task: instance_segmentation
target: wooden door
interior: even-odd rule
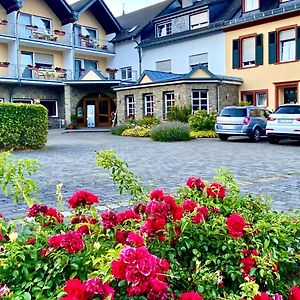
[[[99,101],[98,99],[98,108],[96,111],[97,115],[96,118],[96,123],[98,127],[107,127],[111,126],[111,102],[110,98],[106,97],[101,97]]]

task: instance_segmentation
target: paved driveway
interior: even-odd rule
[[[101,200],[101,206],[127,205],[126,201],[119,198],[117,189],[113,184],[107,172],[102,169],[95,167],[95,150],[115,148],[117,155],[128,162],[132,172],[142,175],[143,185],[164,188],[168,191],[175,191],[179,186],[183,185],[189,176],[196,175],[208,180],[213,178],[216,168],[229,168],[233,172],[241,187],[242,192],[262,193],[272,197],[274,207],[280,210],[286,210],[291,208],[300,209],[300,144],[296,142],[291,142],[278,145],[271,145],[266,141],[256,144],[251,143],[246,139],[239,139],[233,138],[226,142],[222,142],[216,139],[195,140],[190,142],[164,143],[153,142],[149,139],[143,139],[113,136],[108,133],[77,133],[61,134],[57,131],[50,131],[48,145],[43,150],[28,152],[19,152],[14,155],[20,158],[30,158],[39,159],[42,165],[41,171],[35,177],[41,189],[40,198],[48,204],[55,205],[55,187],[58,182],[63,182],[65,199],[78,189],[87,189],[99,195]],[[1,212],[5,215],[11,217],[19,214],[25,210],[25,205],[14,205],[0,193]]]

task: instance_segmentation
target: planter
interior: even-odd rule
[[[4,67],[6,68],[11,64],[8,62],[0,62],[0,67]]]
[[[38,28],[38,26],[34,25],[26,25],[25,28],[29,30],[37,30]]]
[[[56,66],[55,71],[61,73],[66,73],[67,70],[63,68],[57,67]]]
[[[6,20],[0,20],[0,25],[7,25],[8,23],[8,21]]]
[[[65,31],[55,30],[54,31],[55,36],[56,35],[63,36],[65,35]]]

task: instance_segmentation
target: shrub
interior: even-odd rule
[[[99,215],[94,205],[99,203],[98,197],[90,192],[81,190],[69,198],[70,212],[64,217],[57,209],[35,203],[26,211],[29,218],[22,220],[22,226],[16,226],[21,221],[8,222],[0,216],[1,267],[0,278],[0,295],[4,300],[41,299],[104,299],[127,300],[132,299],[180,300],[184,299],[253,300],[271,299],[298,300],[300,291],[299,256],[300,239],[299,212],[287,214],[273,211],[261,196],[242,195],[231,173],[225,170],[219,170],[213,182],[207,182],[198,177],[190,177],[174,197],[159,189],[149,193],[138,185],[138,178],[127,169],[127,164],[115,156],[112,151],[99,151],[97,155],[97,165],[111,171],[114,182],[120,185],[120,189],[130,191],[132,196],[140,200],[133,208],[118,212],[110,210]],[[6,171],[0,176],[7,177]]]
[[[134,121],[133,123],[138,126],[151,126],[156,125],[160,123],[160,120],[157,118],[153,116],[143,116],[142,118]]]
[[[206,130],[202,131],[192,131],[191,130],[190,135],[192,139],[203,138],[217,138],[218,136],[215,131],[209,130]]]
[[[148,127],[144,126],[135,126],[135,127],[127,129],[120,135],[124,136],[141,137],[149,137],[150,135],[151,128],[149,125]]]
[[[167,115],[167,120],[170,121],[178,121],[186,123],[188,123],[188,120],[192,112],[192,108],[191,105],[185,105],[183,106],[174,106],[171,110]]]
[[[122,133],[126,130],[130,128],[132,128],[132,124],[124,123],[126,124],[117,125],[113,127],[112,126],[111,132],[112,134],[117,135],[122,135]]]
[[[188,122],[192,129],[196,131],[210,130],[214,130],[215,123],[216,119],[216,114],[214,113],[209,114],[206,110],[198,110],[189,118]]]
[[[48,111],[44,106],[40,105],[23,104],[1,103],[0,106],[0,148],[11,149],[36,149],[41,148],[47,143],[48,125]]]
[[[187,124],[177,121],[174,121],[170,122],[165,122],[161,124],[156,126],[151,130],[150,135],[152,139],[152,140],[157,141],[165,142],[182,141],[187,141],[191,139],[189,134],[191,130],[190,126]]]

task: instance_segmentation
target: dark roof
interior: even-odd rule
[[[110,11],[106,5],[103,0],[80,0],[70,5],[72,8],[78,15],[78,16],[87,10],[90,9],[107,34],[118,32],[122,29],[119,23]],[[54,0],[49,0],[52,1]]]
[[[75,17],[73,13],[72,9],[69,5],[65,0],[55,0],[57,1],[49,0],[45,0],[45,1],[50,8],[56,15],[59,18],[63,25],[70,23],[75,21]]]
[[[7,12],[7,14],[12,13],[10,12],[16,11],[20,9],[21,5],[20,1],[16,0],[0,0],[0,5],[2,5]]]
[[[124,30],[113,39],[113,42],[117,42],[129,39],[138,35],[150,22],[175,1],[176,0],[165,0],[165,1],[155,4],[127,14],[125,14],[117,18],[117,19]],[[126,31],[131,29],[138,24],[138,26],[131,32]]]

